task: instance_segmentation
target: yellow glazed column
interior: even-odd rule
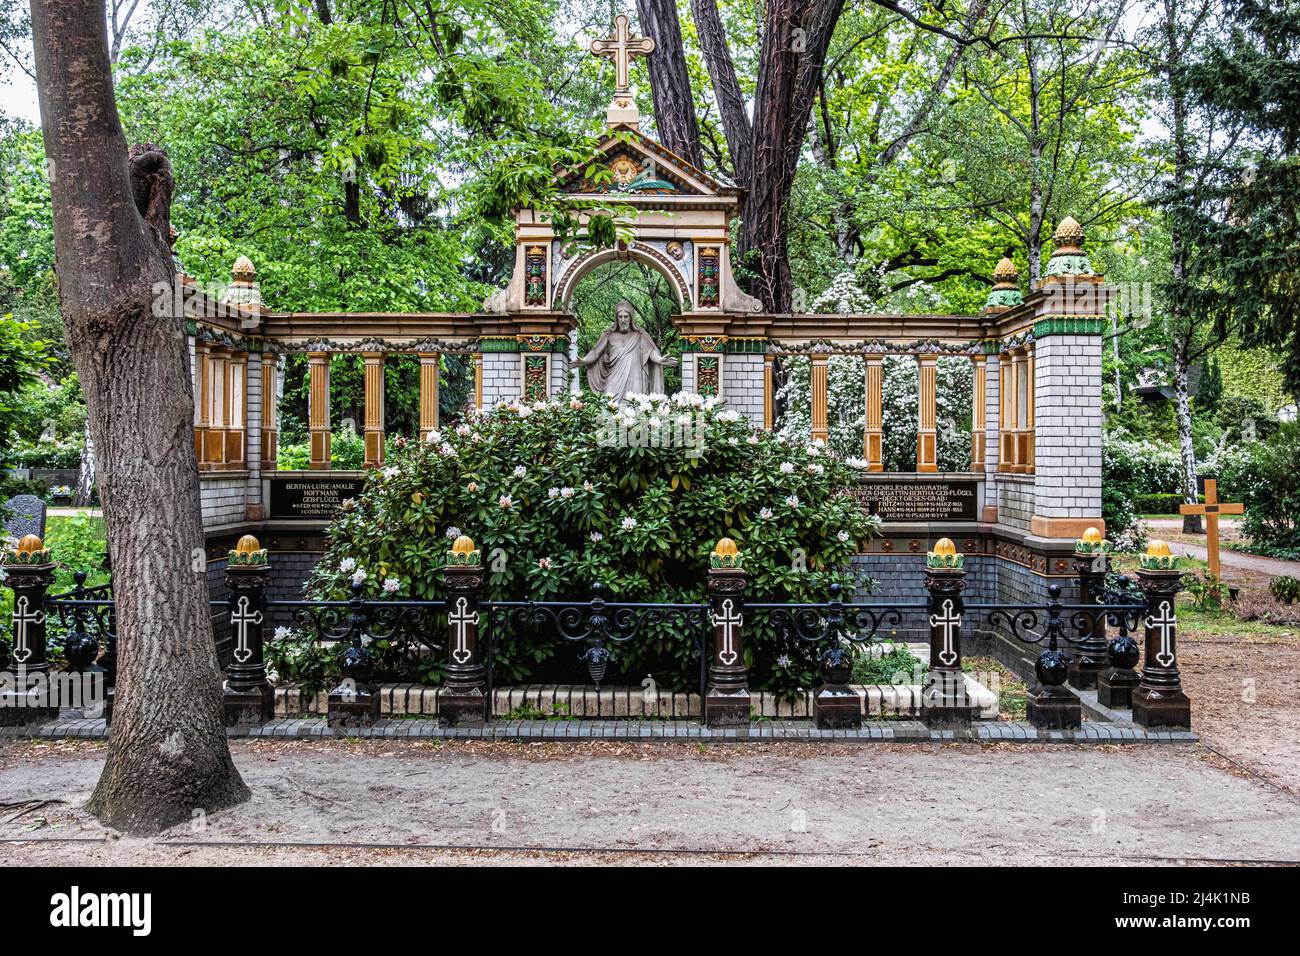
[[[873,472],[883,471],[883,355],[868,355],[865,359],[865,420],[863,456],[868,464],[867,470]]]
[[[207,462],[205,441],[211,405],[209,394],[209,348],[205,345],[196,341],[195,352],[195,414],[194,435],[196,455],[200,469],[204,468]]]
[[[998,472],[1008,472],[1013,471],[1014,445],[1015,405],[1016,386],[1012,375],[1012,361],[1010,353],[1004,351],[999,357],[999,397],[1000,403],[999,424],[999,449]]]
[[[233,352],[230,357],[227,369],[227,381],[225,410],[225,460],[230,467],[243,467],[246,462],[245,430],[246,426],[246,387],[248,354],[244,352]]]
[[[364,391],[365,395],[364,412],[365,465],[368,467],[382,465],[384,460],[384,431],[385,427],[384,408],[384,353],[367,352],[363,353],[364,367]]]
[[[825,442],[828,438],[828,412],[827,371],[828,355],[812,355],[811,364],[811,438],[815,441],[819,440]]]
[[[972,441],[971,471],[982,471],[985,466],[987,412],[986,405],[987,383],[987,361],[982,353],[972,357],[973,367]]]
[[[274,471],[276,467],[278,446],[278,417],[277,396],[279,355],[269,352],[263,352],[261,368],[261,411],[262,431],[261,458],[263,471]]]
[[[223,466],[226,460],[225,427],[228,416],[228,390],[227,356],[224,351],[214,348],[209,354],[208,381],[209,402],[208,417],[208,426],[205,439],[205,460],[212,466]]]
[[[764,395],[764,426],[765,430],[772,430],[774,423],[774,393],[773,389],[774,357],[768,354],[764,359],[764,377],[763,381]]]
[[[917,355],[919,394],[917,455],[916,472],[937,472],[936,430],[937,412],[937,355]]]
[[[1012,427],[1013,431],[1011,469],[1014,473],[1025,473],[1028,469],[1026,447],[1028,404],[1027,400],[1031,390],[1028,378],[1027,356],[1023,349],[1017,349],[1012,355],[1011,372],[1013,399],[1012,416]]]
[[[472,358],[474,370],[475,408],[481,410],[483,406],[483,353],[476,353]]]
[[[420,399],[419,426],[419,435],[421,440],[426,440],[431,432],[437,429],[439,422],[439,382],[440,356],[436,353],[419,353],[420,369],[419,392]]]
[[[330,428],[330,357],[329,353],[310,353],[308,357],[309,363],[309,404],[310,468],[314,470],[330,470],[331,439]]]

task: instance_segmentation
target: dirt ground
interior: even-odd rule
[[[874,862],[914,864],[1300,863],[1300,631],[1185,613],[1180,628],[1180,660],[1201,745],[1107,746],[926,745],[515,743],[236,741],[234,758],[255,796],[243,806],[196,818],[156,839],[122,838],[103,829],[81,809],[103,765],[103,742],[30,742],[0,744],[0,866],[98,863],[203,865],[348,863],[373,865],[595,863],[604,864]]]

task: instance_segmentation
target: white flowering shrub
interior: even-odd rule
[[[850,462],[826,448],[760,431],[716,400],[681,394],[640,397],[621,409],[599,397],[557,398],[545,403],[501,405],[473,418],[460,429],[432,434],[428,442],[398,441],[388,467],[370,472],[361,497],[347,504],[330,528],[328,551],[309,580],[309,592],[320,598],[344,599],[355,581],[367,597],[442,598],[443,568],[453,538],[467,533],[482,552],[488,599],[588,600],[593,582],[601,582],[610,601],[693,602],[704,600],[710,553],[720,537],[729,536],[741,547],[751,600],[823,601],[832,582],[850,589],[859,583],[849,571],[849,560],[880,527],[846,491],[863,462]],[[690,689],[699,675],[695,641],[675,625],[650,623],[633,643],[613,647],[610,678],[637,683],[648,673],[662,686]],[[816,646],[785,637],[755,616],[746,622],[746,656],[753,686],[789,692],[816,682]],[[546,629],[513,628],[504,633],[496,654],[498,681],[574,681],[581,673],[574,648]],[[441,674],[432,671],[419,677],[435,682]]]
[[[919,398],[919,378],[916,360],[909,356],[884,356],[882,394],[883,467],[885,471],[915,472]],[[966,471],[970,468],[973,374],[971,359],[964,357],[940,357],[937,366],[937,395],[936,426],[938,434],[937,460],[940,471]],[[861,355],[832,355],[828,361],[828,444],[838,455],[862,456],[865,425],[865,361]],[[791,441],[806,440],[811,432],[811,361],[806,357],[784,357],[783,361],[789,373],[777,396],[784,401],[784,411],[778,425],[779,433]]]

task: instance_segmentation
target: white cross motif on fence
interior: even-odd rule
[[[1173,648],[1173,638],[1176,618],[1171,612],[1171,606],[1169,602],[1161,602],[1159,608],[1160,612],[1159,616],[1148,616],[1146,620],[1147,627],[1160,632],[1160,648],[1154,657],[1161,666],[1171,666],[1175,659]]]
[[[941,663],[945,665],[952,665],[957,660],[957,653],[954,644],[954,636],[960,627],[961,615],[954,613],[954,605],[952,600],[944,599],[941,608],[943,612],[939,615],[930,614],[929,619],[930,627],[941,627],[943,631],[943,644],[938,656]]]
[[[251,624],[261,624],[263,620],[263,615],[261,611],[249,613],[249,597],[241,596],[238,602],[236,609],[231,616],[231,622],[236,630],[236,648],[234,652],[234,659],[240,663],[246,663],[253,654],[250,644],[247,627]]]
[[[471,653],[468,647],[467,626],[471,624],[477,624],[479,619],[478,611],[469,614],[467,600],[464,596],[457,598],[455,609],[449,616],[449,620],[455,629],[455,646],[452,652],[452,656],[455,661],[462,664],[470,659]]]
[[[45,619],[45,611],[30,612],[29,598],[24,595],[17,599],[14,612],[15,632],[14,649],[12,655],[15,662],[21,664],[25,663],[32,655],[28,630],[29,626],[42,623]]]
[[[732,665],[737,659],[738,655],[735,649],[735,629],[743,623],[743,615],[735,612],[733,599],[724,599],[721,604],[721,614],[714,614],[714,624],[723,627],[723,647],[718,654],[719,660],[726,665]]]

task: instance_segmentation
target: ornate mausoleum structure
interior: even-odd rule
[[[729,234],[743,197],[645,135],[627,84],[628,58],[648,52],[621,21],[614,37],[594,47],[615,61],[618,85],[607,115],[608,131],[594,161],[561,175],[560,186],[579,208],[616,204],[627,211],[625,239],[610,248],[583,247],[556,235],[550,222],[533,208],[516,212],[514,269],[511,280],[475,313],[287,313],[261,301],[254,264],[241,255],[219,302],[191,285],[181,304],[192,351],[196,404],[194,425],[215,597],[224,589],[218,569],[239,537],[252,532],[276,555],[273,592],[295,592],[323,546],[322,534],[335,507],[360,489],[364,473],[330,471],[329,358],[338,353],[361,353],[365,371],[364,457],[368,467],[383,464],[385,356],[406,353],[420,357],[420,437],[437,428],[440,356],[455,354],[473,358],[475,403],[534,402],[581,387],[574,316],[568,311],[576,284],[591,270],[614,259],[634,259],[663,274],[678,300],[682,389],[717,398],[761,428],[774,427],[774,362],[788,355],[811,361],[812,440],[828,436],[827,367],[830,356],[860,356],[866,404],[861,501],[884,520],[884,532],[858,560],[878,581],[882,598],[921,598],[921,570],[934,541],[947,536],[966,556],[968,594],[988,600],[1039,600],[1054,578],[1072,578],[1075,540],[1101,521],[1101,333],[1111,294],[1088,261],[1079,224],[1067,217],[1054,232],[1054,250],[1039,286],[1023,294],[1011,260],[998,261],[985,309],[974,315],[772,314],[739,288],[733,275]],[[887,355],[914,355],[919,371],[919,421],[914,471],[883,472],[883,361]],[[970,471],[937,471],[937,360],[964,356],[975,366]],[[311,462],[307,471],[276,470],[277,402],[283,359],[304,352],[309,361]]]

